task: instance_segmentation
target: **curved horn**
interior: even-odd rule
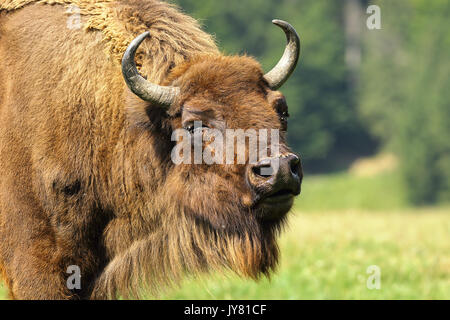
[[[268,84],[271,89],[276,90],[280,88],[288,79],[292,73],[295,69],[300,55],[300,39],[297,33],[293,27],[288,23],[284,21],[280,20],[273,20],[272,22],[276,25],[283,29],[286,35],[287,39],[287,43],[285,51],[281,59],[275,67],[271,71],[267,73],[264,77]]]
[[[135,55],[138,48],[144,40],[146,38],[150,36],[150,32],[145,32],[133,40],[126,50],[122,60],[122,72],[126,83],[132,92],[143,100],[153,103],[166,108],[173,104],[180,92],[180,89],[176,87],[169,87],[157,85],[150,82],[143,78],[138,72],[135,61]]]

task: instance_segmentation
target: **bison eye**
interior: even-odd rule
[[[197,131],[203,131],[203,130],[208,128],[207,126],[203,124],[200,126],[195,126],[194,123],[190,123],[184,126],[183,126],[185,130],[189,131],[192,135],[193,134]]]
[[[287,105],[285,100],[284,98],[282,99],[278,99],[275,103],[275,107],[274,107],[279,116],[281,121],[284,122],[286,122],[290,115],[289,116]]]
[[[284,125],[287,124],[288,119],[290,115],[288,115],[290,114],[286,111],[279,113],[280,120]]]
[[[283,111],[285,112],[280,113],[280,117],[283,121],[287,121],[287,120],[290,116],[288,112],[287,111]]]
[[[282,128],[282,130],[287,131],[288,121],[289,116],[290,116],[288,112],[287,111],[283,111],[278,113],[279,115]]]

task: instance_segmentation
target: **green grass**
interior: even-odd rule
[[[398,173],[391,172],[372,177],[358,177],[345,173],[328,176],[306,177],[303,186],[303,192],[291,215],[289,226],[279,241],[282,253],[279,269],[270,281],[266,279],[256,282],[240,279],[232,275],[206,275],[199,279],[186,279],[179,288],[169,290],[160,298],[167,299],[450,299],[450,207],[413,209],[407,205]],[[381,290],[369,290],[366,285],[367,277],[366,270],[371,264],[381,267]],[[0,288],[0,297],[6,297]]]
[[[162,298],[167,299],[441,299],[450,298],[450,228],[449,209],[443,208],[388,212],[370,212],[354,211],[311,214],[295,213],[289,228],[280,241],[282,256],[279,270],[270,281],[266,279],[256,283],[252,281],[242,280],[236,277],[206,276],[198,280],[186,280],[179,289],[174,289]],[[381,267],[381,290],[369,290],[366,285],[367,277],[366,270],[371,264]]]
[[[0,300],[3,300],[7,298],[7,290],[4,288],[2,283],[0,283]]]
[[[320,212],[354,209],[358,209],[374,211],[399,209],[408,207],[406,195],[401,177],[398,171],[388,171],[375,176],[365,177],[361,177],[346,173],[342,173],[320,176],[305,177],[302,186],[302,194],[297,200],[296,205],[296,209],[303,211],[322,211]]]

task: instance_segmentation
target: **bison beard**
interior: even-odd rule
[[[184,114],[190,107],[198,111],[207,106],[231,128],[280,129],[281,157],[291,153],[285,142],[285,124],[280,115],[288,112],[284,99],[277,90],[294,69],[276,68],[265,75],[258,63],[249,57],[226,57],[220,54],[211,36],[202,31],[195,20],[181,13],[173,6],[154,0],[4,0],[0,4],[0,270],[13,299],[101,299],[123,297],[140,297],[143,288],[154,294],[180,280],[183,275],[225,269],[255,279],[274,270],[279,259],[276,238],[284,223],[285,216],[263,220],[263,211],[254,207],[252,191],[246,178],[248,166],[203,166],[174,165],[169,156],[174,145],[170,138],[173,130],[181,128]],[[138,49],[135,61],[146,81],[162,86],[175,86],[179,94],[170,106],[139,98],[127,88],[121,71],[121,59],[132,40],[147,31],[151,34]],[[65,6],[70,4],[79,6],[83,28],[74,30],[67,28]],[[66,285],[69,265],[78,265],[82,273],[82,289],[69,290]],[[288,63],[295,67],[298,41],[291,32],[291,41],[279,66]],[[290,164],[289,168],[302,176],[298,165]]]
[[[141,288],[155,295],[162,289],[176,283],[186,274],[193,275],[213,269],[221,270],[226,267],[240,275],[258,279],[262,273],[268,276],[275,266],[278,258],[278,251],[272,227],[262,227],[255,221],[247,220],[241,224],[244,229],[240,230],[235,225],[231,229],[215,228],[208,220],[200,219],[193,214],[185,213],[172,226],[168,226],[169,230],[162,229],[144,239],[134,242],[131,247],[110,262],[96,282],[91,298],[96,299],[102,299],[115,298],[117,293],[121,292],[125,298],[140,296]],[[182,208],[173,207],[172,210],[179,215]]]

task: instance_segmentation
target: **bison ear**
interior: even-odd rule
[[[151,103],[141,100],[132,93],[130,91],[125,100],[125,111],[128,123],[131,127],[138,128],[149,129],[153,131],[160,131],[165,127],[165,123],[168,117],[167,110],[158,106],[153,106]]]

